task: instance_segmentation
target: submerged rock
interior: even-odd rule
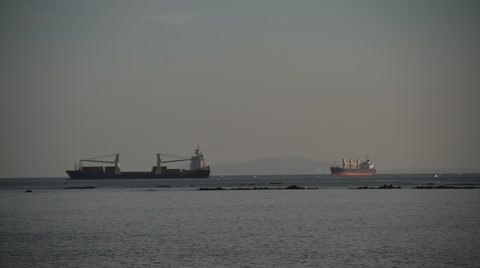
[[[93,186],[73,186],[69,187],[65,187],[64,189],[94,189],[97,187]]]
[[[305,187],[301,187],[296,185],[291,185],[285,188],[286,189],[305,189]]]
[[[202,191],[209,190],[225,190],[224,188],[220,187],[203,187],[198,189],[199,190],[204,190]]]
[[[378,187],[378,189],[401,189],[401,188],[400,186],[396,187],[391,184],[387,185],[385,184],[382,186]]]
[[[309,187],[307,188],[295,185],[291,185],[287,187],[240,187],[229,188],[215,187],[203,187],[196,190],[278,190],[305,189],[319,189],[314,187]]]
[[[365,186],[360,186],[362,187],[352,188],[348,188],[351,189],[371,189],[369,187]]]
[[[412,188],[415,189],[479,189],[479,187],[478,187],[473,184],[444,184],[440,185],[430,184],[427,184],[423,185],[418,185]]]
[[[388,185],[386,184],[383,185],[378,187],[373,187],[363,186],[355,188],[348,188],[351,189],[401,189],[401,186],[394,186],[391,184]]]

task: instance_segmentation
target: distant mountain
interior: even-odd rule
[[[310,174],[328,174],[331,163],[313,160],[300,157],[269,157],[235,164],[227,164],[211,165],[212,175],[287,175]]]
[[[432,173],[430,174],[441,173],[480,173],[480,169],[470,168],[406,168],[402,169],[395,169],[381,170],[381,173],[386,174],[425,174]]]

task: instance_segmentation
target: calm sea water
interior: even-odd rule
[[[214,177],[204,180],[135,180],[71,181],[60,178],[28,179],[0,179],[0,267],[480,267],[480,189],[410,190],[415,184],[430,183],[457,183],[480,184],[480,176],[453,174],[434,178],[430,175],[378,175],[370,177],[290,176],[257,176]],[[284,187],[292,184],[320,188],[315,190],[206,191],[196,191],[200,187],[250,187],[257,186]],[[347,188],[362,186],[377,186],[391,183],[403,189],[381,190],[356,190]],[[64,190],[68,186],[88,186],[97,187],[89,190]],[[173,187],[154,187],[166,184]],[[33,193],[25,193],[25,189],[31,189]]]

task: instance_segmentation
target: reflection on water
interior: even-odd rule
[[[430,176],[381,177],[353,179],[307,176],[274,176],[253,179],[236,177],[221,181],[219,177],[201,181],[68,181],[57,179],[16,182],[0,180],[0,267],[7,267],[415,267],[476,267],[480,261],[480,189],[460,190],[456,189],[426,190],[407,189],[409,185],[430,182]],[[246,184],[264,185],[274,181],[273,187],[285,185],[317,186],[322,189],[314,190],[228,191],[195,191],[196,187],[207,186],[237,187]],[[403,188],[399,190],[350,190],[346,188],[364,185],[383,185],[384,183],[403,184]],[[94,185],[96,189],[64,190],[63,186]],[[462,182],[475,182],[475,178],[465,178]],[[161,184],[177,186],[153,188]],[[33,189],[32,193],[23,193],[26,188]]]

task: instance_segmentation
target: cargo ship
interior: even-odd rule
[[[113,161],[103,160],[97,160],[101,157],[80,160],[77,166],[75,162],[75,170],[66,170],[66,172],[71,179],[146,179],[179,178],[208,178],[210,174],[210,168],[198,146],[194,151],[194,155],[189,158],[181,158],[172,160],[162,161],[161,156],[163,155],[157,153],[157,164],[149,171],[130,171],[124,172],[120,170],[119,154],[112,155],[107,157],[115,157]],[[190,161],[190,169],[170,169],[163,165],[164,163],[179,162],[183,161]],[[93,166],[84,166],[84,163],[96,163],[97,165]],[[112,164],[108,166],[98,166],[99,163]],[[163,156],[173,157],[168,155]]]
[[[362,163],[358,158],[355,162],[351,159],[347,162],[344,158],[343,161],[343,165],[342,167],[334,166],[330,167],[332,177],[333,176],[353,176],[357,175],[362,176],[367,176],[375,174],[376,171],[375,164],[370,161],[366,155],[366,160]]]

